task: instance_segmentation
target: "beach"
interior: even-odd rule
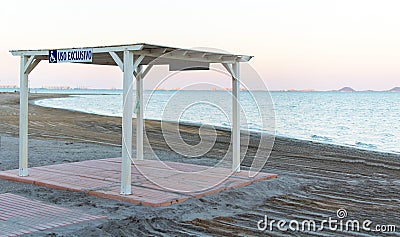
[[[255,183],[248,186],[225,191],[165,207],[148,207],[94,197],[83,194],[0,180],[0,193],[14,193],[28,198],[87,212],[91,214],[108,216],[106,220],[89,222],[35,233],[32,236],[150,236],[196,236],[200,235],[219,236],[285,236],[290,235],[311,236],[369,236],[384,235],[379,232],[333,231],[328,229],[318,232],[282,232],[276,228],[272,231],[257,229],[257,222],[264,219],[265,215],[274,220],[324,220],[330,217],[337,219],[337,209],[346,209],[349,219],[370,220],[375,225],[397,225],[397,236],[400,226],[400,179],[400,155],[362,150],[341,146],[277,137],[271,155],[262,171],[278,174],[279,178]],[[29,167],[121,156],[121,118],[88,114],[65,110],[40,107],[31,103],[29,109]],[[0,93],[0,170],[18,169],[18,143],[19,97],[18,93]],[[200,158],[184,157],[173,152],[162,137],[159,121],[146,121],[146,132],[151,144],[145,144],[145,159],[150,147],[164,160],[183,162],[211,166],[217,163],[220,158],[228,149],[230,138],[230,132],[226,130],[218,130],[217,142],[209,152]],[[189,144],[198,142],[198,127],[191,125],[180,125],[180,129]],[[55,98],[69,95],[43,94],[30,94],[30,100],[45,98]],[[258,134],[253,132],[249,143],[257,144]],[[256,145],[247,150],[248,157],[255,153]],[[250,159],[244,159],[242,167],[250,167]],[[267,148],[260,147],[262,153],[268,154]]]

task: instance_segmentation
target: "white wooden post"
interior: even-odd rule
[[[126,195],[131,194],[131,169],[132,147],[132,126],[133,104],[133,53],[129,51],[124,51],[123,64],[123,107],[122,130],[122,156],[121,179],[121,194]]]
[[[143,103],[144,105],[143,98],[143,80],[142,73],[143,67],[144,66],[140,65],[137,71],[138,71],[136,79],[136,95],[137,111],[136,116],[137,114],[136,123],[136,159],[139,160],[143,160],[143,140],[144,124]]]
[[[240,72],[239,63],[237,62],[232,64],[233,73],[232,80],[232,138],[233,154],[232,171],[235,172],[240,172],[240,113],[239,102],[240,80]]]
[[[20,64],[20,109],[19,144],[19,176],[28,176],[28,77],[29,73],[26,72],[26,65],[28,61],[28,57],[23,55],[22,54]]]

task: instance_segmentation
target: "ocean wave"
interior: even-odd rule
[[[243,124],[242,126],[249,129],[250,130],[254,130],[258,131],[256,130],[260,131],[264,130],[263,126],[258,125],[260,124],[248,122],[247,124]]]
[[[313,135],[310,137],[314,140],[329,142],[332,142],[332,139],[328,137],[324,136],[317,135]]]
[[[354,144],[358,147],[372,149],[377,149],[377,146],[373,144],[362,142],[357,142]]]
[[[342,130],[350,130],[350,128],[346,126],[337,126],[337,129]]]
[[[381,136],[388,137],[395,137],[395,135],[390,133],[384,133],[380,135],[383,135]]]

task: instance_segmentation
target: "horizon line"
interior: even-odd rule
[[[255,90],[250,89],[248,90],[244,88],[240,88],[241,91],[260,91],[283,92],[392,92],[392,91],[396,92],[400,92],[400,86],[384,90],[369,89],[361,90],[356,90],[350,87],[344,87],[340,89],[330,89],[326,90],[310,89],[281,89],[265,90],[253,89]],[[41,87],[33,87],[28,89],[33,90],[38,89],[47,90],[122,90],[122,88],[95,88],[81,87],[59,86],[43,86]],[[227,88],[219,89],[215,88],[207,89],[186,89],[177,87],[175,88],[165,88],[147,89],[143,89],[147,91],[151,90],[158,91],[177,91],[181,90],[190,91],[231,91],[233,88]],[[19,85],[9,85],[1,86],[0,84],[0,89],[19,89]]]

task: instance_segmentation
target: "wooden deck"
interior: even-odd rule
[[[232,174],[230,169],[217,167],[210,167],[183,163],[171,162],[162,162],[154,160],[135,161],[132,167],[132,195],[120,195],[120,180],[121,158],[110,158],[108,159],[94,160],[29,168],[29,177],[18,177],[18,170],[10,170],[0,172],[0,178],[18,182],[26,183],[58,189],[79,192],[84,192],[90,195],[106,198],[115,199],[132,203],[150,206],[165,206],[180,202],[186,201],[190,198],[198,198],[204,195],[220,192],[224,190],[245,186],[258,181],[269,179],[278,177],[274,174],[264,173],[260,172],[254,177],[249,177],[249,171],[244,171]]]

